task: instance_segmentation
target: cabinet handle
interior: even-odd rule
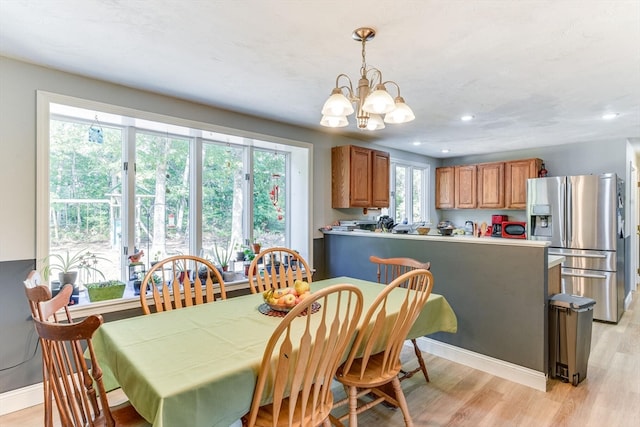
[[[597,254],[579,254],[561,253],[549,252],[549,255],[572,257],[590,258],[605,259],[607,255]]]
[[[578,277],[588,278],[601,279],[606,279],[607,275],[595,274],[585,274],[567,273],[563,272],[561,276]]]

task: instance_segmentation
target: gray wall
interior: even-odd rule
[[[434,278],[433,292],[444,296],[455,312],[458,320],[458,330],[457,334],[437,333],[429,337],[464,349],[546,373],[547,369],[547,247],[540,247],[470,243],[455,240],[445,241],[428,238],[412,239],[373,237],[358,233],[349,235],[331,234],[325,235],[325,250],[329,275],[333,277],[344,276],[376,281],[376,266],[369,261],[370,254],[384,258],[395,257],[411,257],[423,262],[429,261]]]

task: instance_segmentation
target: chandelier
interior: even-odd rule
[[[375,67],[367,67],[365,49],[366,42],[375,37],[375,29],[364,27],[355,30],[352,35],[353,39],[362,43],[362,62],[357,90],[354,92],[351,79],[345,74],[339,74],[336,79],[336,85],[322,108],[322,118],[320,124],[329,127],[346,127],[349,123],[347,117],[355,111],[358,129],[374,130],[383,129],[386,123],[392,124],[405,123],[415,119],[413,112],[400,95],[400,89],[396,82],[390,81],[382,82],[382,72]],[[395,99],[387,92],[385,85],[392,85],[396,87],[397,95]],[[341,79],[345,80],[349,84],[340,86]],[[384,113],[384,120],[381,118]]]

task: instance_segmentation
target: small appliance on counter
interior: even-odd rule
[[[444,236],[451,236],[455,227],[451,221],[440,221],[437,226],[437,228],[440,234]]]
[[[377,224],[377,228],[382,230],[385,231],[390,231],[394,226],[394,222],[393,218],[392,218],[387,215],[383,215],[379,217]]]
[[[377,221],[369,220],[339,220],[339,226],[334,226],[333,229],[337,231],[375,231]]]
[[[514,221],[503,221],[501,225],[501,237],[506,238],[526,239],[526,222]]]
[[[509,220],[507,215],[492,215],[491,236],[494,237],[504,237],[502,234],[502,223]]]
[[[465,234],[468,235],[473,235],[474,233],[475,226],[473,221],[465,221],[465,227],[464,225]]]

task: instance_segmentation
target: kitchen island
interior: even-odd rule
[[[431,270],[434,276],[434,292],[445,296],[458,316],[458,330],[456,334],[438,333],[421,340],[421,347],[429,352],[544,391],[548,372],[548,319],[549,269],[559,270],[562,257],[549,257],[547,242],[486,237],[422,235],[381,233],[326,231],[324,235],[326,263],[329,277],[348,276],[375,281],[377,268],[369,260],[369,256],[390,257],[408,257],[431,262]]]

